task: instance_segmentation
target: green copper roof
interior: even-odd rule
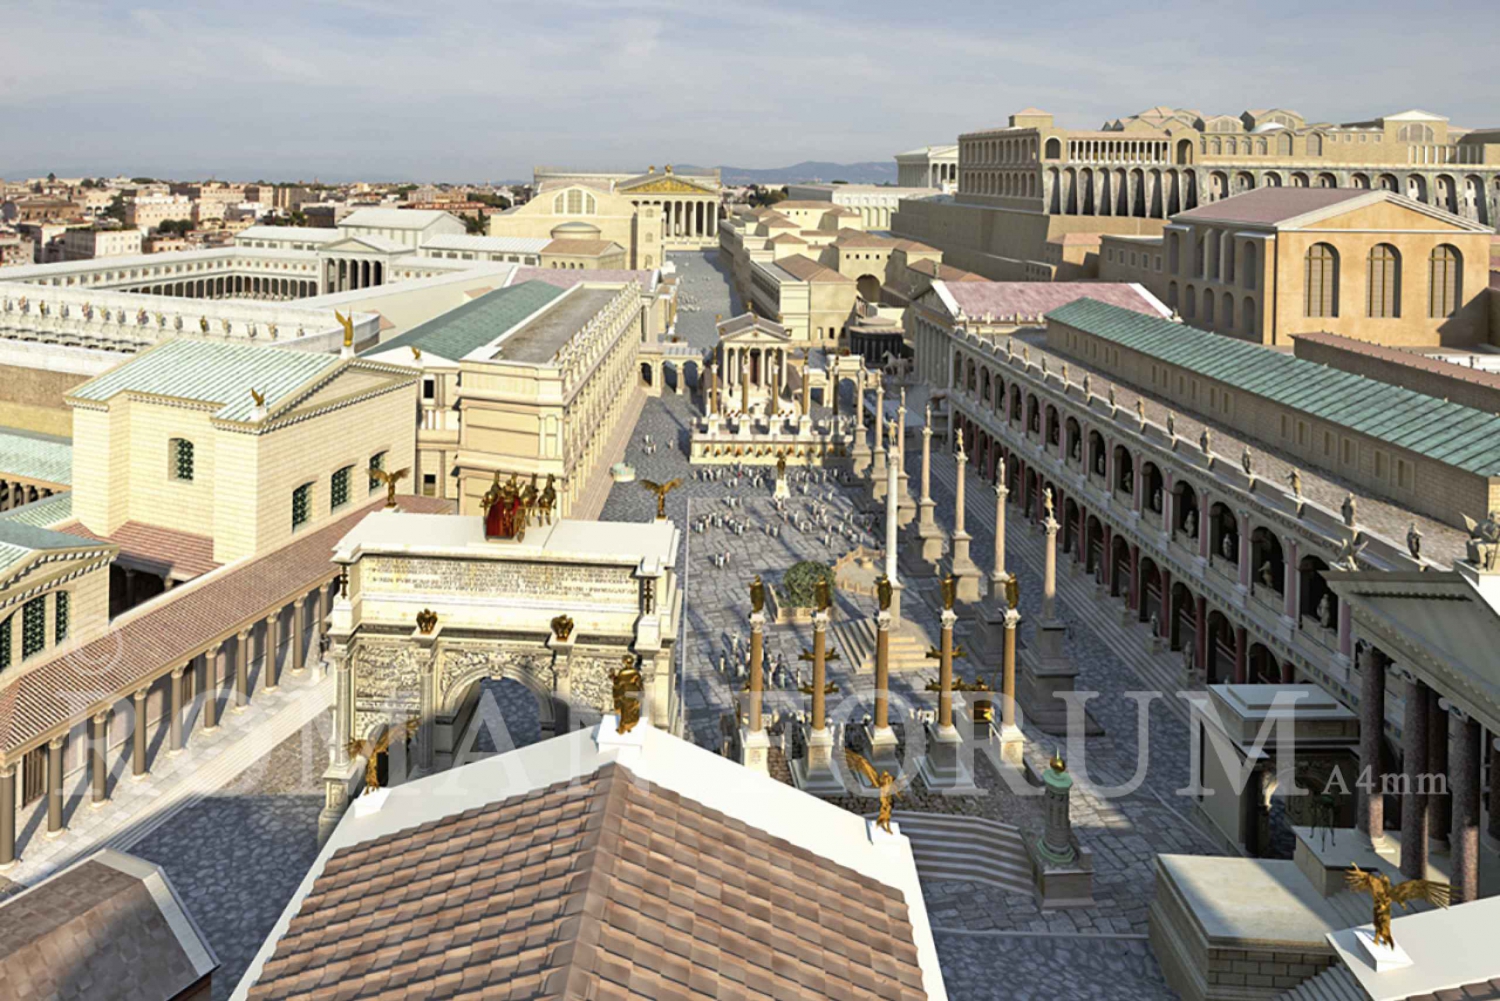
[[[456,361],[493,340],[564,293],[567,289],[535,280],[492,291],[364,352],[368,354],[382,353],[398,347],[413,346],[447,360]]]
[[[4,571],[31,553],[39,551],[83,549],[96,548],[101,544],[85,538],[35,527],[15,520],[0,518],[0,571]]]
[[[1048,318],[1204,376],[1431,459],[1482,476],[1500,476],[1500,416],[1450,402],[1177,323],[1084,298],[1048,312]]]
[[[41,528],[68,520],[72,513],[72,495],[70,490],[23,505],[1,514],[0,519]]]
[[[10,429],[0,429],[0,475],[6,474],[61,484],[71,484],[72,447],[70,440]]]
[[[274,407],[277,402],[317,375],[340,364],[336,355],[248,344],[226,344],[177,338],[160,344],[76,388],[67,396],[78,399],[104,401],[119,393],[130,391],[221,405],[215,416],[224,420],[248,421],[255,405],[250,393],[251,388],[265,395],[267,407]]]

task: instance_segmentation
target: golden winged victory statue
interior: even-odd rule
[[[878,771],[870,761],[853,750],[845,749],[845,759],[848,767],[869,781],[871,785],[879,791],[880,803],[876,824],[888,834],[893,833],[890,826],[893,799],[900,795],[895,789],[896,779],[893,774],[885,770]]]
[[[1391,908],[1394,903],[1407,910],[1408,902],[1420,899],[1437,906],[1448,907],[1450,900],[1450,885],[1423,879],[1411,879],[1393,887],[1388,876],[1379,872],[1367,872],[1354,865],[1346,872],[1346,885],[1350,890],[1371,895],[1373,907],[1374,944],[1394,948],[1394,942],[1391,931]]]
[[[681,478],[676,478],[662,484],[649,480],[642,480],[641,484],[647,490],[655,494],[657,501],[657,520],[666,520],[665,500],[668,493],[682,484]]]
[[[367,470],[369,477],[385,485],[387,491],[386,508],[396,508],[395,496],[397,483],[409,475],[409,468],[405,468],[389,473],[381,469],[372,467]]]
[[[398,735],[403,738],[410,738],[420,728],[417,719],[408,719],[403,725],[387,727],[378,739],[371,741],[351,739],[346,746],[347,753],[352,757],[366,756],[365,791],[374,791],[380,788],[378,776],[378,759],[380,754],[387,752],[391,743]]]

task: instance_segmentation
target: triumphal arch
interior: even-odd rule
[[[672,522],[628,523],[555,520],[505,510],[504,500],[481,516],[415,514],[388,509],[371,514],[338,543],[332,559],[343,568],[330,617],[328,660],[336,673],[335,726],[322,826],[331,829],[362,782],[367,749],[392,745],[386,733],[396,733],[408,775],[443,770],[461,759],[479,701],[480,681],[512,678],[536,695],[544,737],[588,725],[611,706],[611,675],[628,661],[643,674],[642,711],[654,726],[676,731],[678,718],[672,664],[682,604],[674,567],[681,534]]]

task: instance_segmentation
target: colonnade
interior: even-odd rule
[[[310,297],[318,294],[315,283],[310,280],[235,274],[133,286],[121,290],[135,293],[197,299],[246,298],[279,301]]]
[[[322,293],[335,293],[363,289],[386,284],[386,265],[381,261],[358,258],[337,258],[325,258],[323,265],[324,275]]]
[[[52,496],[54,491],[48,487],[40,487],[29,480],[4,477],[0,479],[0,512],[5,512],[32,502]]]
[[[686,239],[706,241],[718,239],[719,221],[718,216],[719,202],[717,198],[702,197],[698,198],[637,198],[631,200],[636,206],[653,205],[661,209],[662,227],[663,240]]]
[[[323,635],[336,577],[283,604],[276,605],[244,620],[240,627],[205,644],[193,654],[159,666],[116,697],[60,731],[49,732],[7,754],[0,768],[0,870],[17,862],[17,810],[46,797],[46,834],[56,837],[67,828],[68,775],[87,769],[90,801],[96,808],[108,803],[114,790],[110,784],[111,758],[129,753],[131,781],[150,781],[152,729],[165,738],[162,753],[175,756],[186,749],[195,720],[203,737],[216,731],[225,717],[246,708],[255,694],[277,691],[284,670],[298,677],[305,671],[313,637]]]
[[[742,393],[744,383],[748,382],[753,391],[769,394],[770,379],[775,378],[775,392],[779,396],[788,390],[788,354],[785,349],[773,347],[741,347],[725,344],[718,348],[718,362],[724,393]]]

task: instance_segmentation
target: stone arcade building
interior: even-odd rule
[[[682,600],[674,568],[681,533],[669,520],[627,524],[562,520],[530,526],[521,540],[487,537],[483,517],[422,515],[383,511],[366,518],[337,545],[333,560],[344,568],[330,618],[330,659],[337,673],[335,756],[325,777],[327,797],[319,828],[326,834],[337,823],[365,771],[347,752],[348,739],[377,739],[388,727],[418,724],[407,749],[412,769],[426,773],[463,762],[472,753],[479,726],[480,680],[504,677],[520,682],[537,697],[544,734],[566,733],[611,707],[611,673],[627,658],[638,664],[644,679],[643,717],[662,729],[680,729],[673,664]]]

